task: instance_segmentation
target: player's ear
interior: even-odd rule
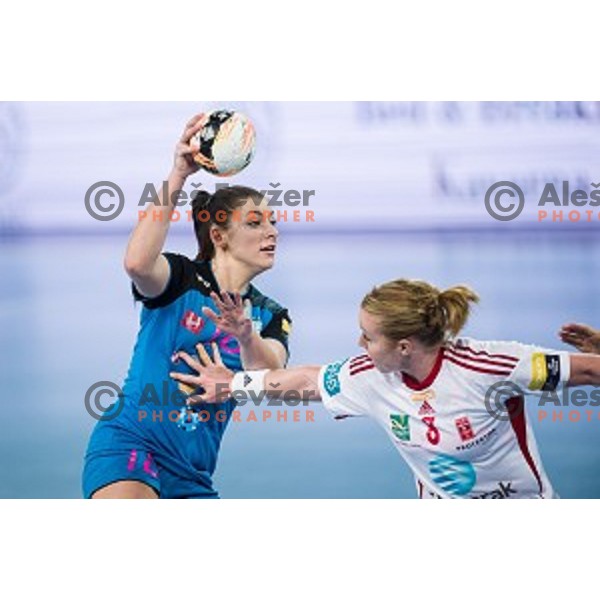
[[[409,356],[413,350],[413,342],[409,339],[403,339],[396,342],[396,348],[399,354],[403,357]]]
[[[226,230],[216,225],[212,225],[210,229],[210,237],[213,244],[216,248],[220,248],[223,250],[227,250],[227,235]]]

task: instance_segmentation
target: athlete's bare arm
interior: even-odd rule
[[[204,125],[205,115],[198,114],[188,122],[176,148],[173,168],[167,179],[167,186],[169,198],[165,203],[162,184],[158,196],[160,201],[158,207],[153,203],[149,203],[144,216],[140,219],[130,238],[124,259],[124,268],[140,293],[149,298],[159,296],[166,287],[170,274],[169,263],[162,254],[168,231],[174,206],[170,199],[173,192],[181,190],[188,176],[200,168],[192,159],[192,149],[189,144],[191,138]]]
[[[203,395],[190,397],[190,404],[201,402],[223,402],[231,397],[231,383],[235,373],[225,367],[221,359],[217,345],[212,344],[214,362],[200,343],[197,347],[198,357],[194,358],[184,352],[179,352],[178,357],[185,361],[198,375],[175,373],[171,373],[172,378],[182,383],[195,387],[201,387],[206,391]],[[265,376],[264,383],[264,389],[267,395],[279,397],[287,392],[298,392],[302,399],[317,401],[321,399],[318,382],[321,366],[302,366],[286,369],[277,369],[268,371]]]
[[[591,385],[600,385],[600,356],[595,354],[570,354],[570,375],[568,383],[569,386]]]

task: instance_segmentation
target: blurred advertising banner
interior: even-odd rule
[[[129,230],[149,203],[149,185],[157,190],[170,171],[174,147],[187,120],[194,114],[220,108],[237,109],[251,118],[257,133],[256,155],[248,168],[232,178],[218,178],[202,170],[193,176],[185,189],[188,195],[200,187],[212,192],[216,185],[241,183],[266,191],[283,230],[324,231],[490,228],[513,227],[567,227],[576,229],[600,227],[600,173],[596,159],[600,145],[600,102],[244,102],[200,100],[196,102],[47,102],[0,103],[0,235],[31,233],[112,232]],[[189,208],[183,200],[172,228],[189,228]],[[100,205],[99,219],[90,212],[90,202]]]

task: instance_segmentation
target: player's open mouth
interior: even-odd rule
[[[274,245],[268,245],[270,246],[266,246],[260,249],[260,251],[269,255],[274,255],[275,253],[276,246]]]

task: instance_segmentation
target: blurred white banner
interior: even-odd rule
[[[313,190],[308,208],[300,206],[300,223],[293,223],[293,208],[284,206],[289,220],[281,228],[307,230],[449,229],[471,227],[561,226],[576,229],[600,225],[600,207],[587,199],[600,179],[595,156],[599,150],[600,102],[324,102],[200,102],[0,103],[0,234],[24,232],[119,231],[130,229],[137,218],[141,195],[148,181],[158,186],[170,170],[173,149],[186,121],[197,112],[220,108],[237,108],[252,118],[257,131],[257,150],[254,162],[238,176],[224,181],[254,186],[260,189]],[[97,221],[87,213],[84,203],[87,190],[98,181],[115,182],[125,195],[124,211],[112,221]],[[513,182],[523,190],[524,208],[517,218],[502,221],[492,217],[485,205],[486,191],[497,181]],[[488,200],[506,217],[518,197],[506,195]],[[211,191],[221,180],[201,171],[189,180]],[[538,205],[547,183],[555,184],[560,204]],[[569,182],[569,198],[576,189],[578,206],[563,201],[563,181]],[[183,213],[175,229],[191,227]],[[314,222],[305,222],[305,210],[314,211]],[[549,215],[540,221],[540,210]]]

